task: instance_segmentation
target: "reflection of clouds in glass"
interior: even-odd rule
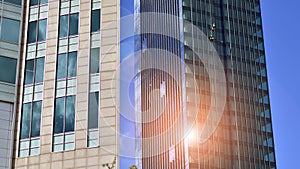
[[[40,134],[40,128],[41,114],[42,102],[40,101],[38,102],[34,102],[33,107],[32,127],[32,131],[31,135],[32,137],[39,136]]]
[[[31,107],[31,103],[28,103],[23,105],[22,120],[21,136],[21,139],[24,139],[29,137],[30,121]]]
[[[66,102],[66,117],[65,132],[75,131],[74,130],[75,114],[75,96],[68,96]]]
[[[55,117],[54,128],[54,132],[55,134],[60,133],[64,132],[63,131],[63,127],[64,121],[63,123],[64,115],[64,98],[58,98],[56,99],[55,110]]]
[[[68,77],[72,77],[76,76],[77,62],[77,52],[72,52],[68,54]]]

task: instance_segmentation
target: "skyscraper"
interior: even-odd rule
[[[1,35],[0,78],[0,83],[0,111],[9,115],[4,120],[9,125],[0,132],[15,131],[13,145],[9,146],[12,132],[5,139],[7,143],[5,156],[1,154],[0,158],[6,160],[0,166],[18,168],[101,168],[103,163],[109,163],[116,157],[116,168],[126,168],[134,164],[141,168],[149,169],[158,168],[266,168],[275,169],[276,167],[264,47],[260,5],[258,0],[239,1],[235,0],[65,0],[36,0],[20,1],[4,1],[0,4],[7,7],[1,9]]]

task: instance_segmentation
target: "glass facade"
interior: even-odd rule
[[[48,6],[47,1],[30,1],[29,12],[28,16],[29,20],[27,24],[27,42],[25,50],[26,52],[24,63],[25,61],[25,69],[24,73],[22,106],[20,126],[19,147],[18,156],[20,157],[35,156],[40,154],[40,140],[41,126],[43,107],[43,96],[45,67],[46,49],[47,28],[47,24]]]
[[[166,100],[167,108],[160,117],[153,122],[143,124],[142,132],[144,140],[164,133],[164,128],[170,128],[166,122],[170,120],[173,126],[181,117],[186,120],[184,124],[179,124],[182,128],[174,129],[177,134],[171,134],[166,143],[163,138],[156,143],[149,143],[145,141],[142,146],[145,153],[155,147],[170,147],[167,151],[148,157],[144,152],[142,165],[143,168],[254,168],[276,168],[273,136],[270,112],[270,106],[263,40],[260,6],[260,1],[215,1],[195,0],[169,1],[165,3],[159,0],[141,0],[140,5],[140,13],[151,12],[169,14],[182,18],[174,21],[172,26],[152,26],[164,24],[161,20],[167,20],[167,15],[159,18],[141,15],[140,22],[134,24],[141,25],[140,31],[147,33],[141,35],[141,40],[137,43],[143,49],[141,53],[141,70],[149,64],[148,58],[157,58],[150,49],[155,48],[170,52],[184,61],[184,71],[177,76],[185,83],[175,84],[166,73],[153,69],[141,72],[142,112],[147,112],[152,106],[156,108],[150,113],[157,114],[161,105],[150,101],[154,90],[162,90],[162,84]],[[224,110],[220,105],[215,104],[218,97],[223,98],[223,93],[215,94],[217,85],[212,82],[210,69],[216,74],[220,69],[224,69],[226,81],[225,86],[226,101]],[[202,56],[212,58],[217,56],[223,66],[219,67],[213,59],[207,59],[214,68],[208,68]],[[182,127],[191,130],[182,142],[172,143],[176,138],[181,137],[183,132]],[[210,120],[212,110],[218,112],[222,112],[222,118]],[[214,128],[212,133],[203,139],[203,134]],[[182,68],[174,66],[174,72],[181,72]],[[167,37],[162,34],[166,32],[172,36]],[[165,61],[158,59],[157,64]],[[177,115],[173,111],[182,113]],[[205,41],[198,40],[204,37]],[[169,115],[168,110],[174,113]],[[157,54],[163,56],[162,52]],[[164,31],[164,27],[169,30]]]

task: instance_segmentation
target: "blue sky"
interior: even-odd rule
[[[278,169],[288,169],[299,168],[300,153],[300,102],[300,54],[296,51],[300,50],[300,0],[290,0],[286,1],[278,0],[261,0],[263,17],[263,22],[265,43],[267,58],[267,63],[268,71],[272,113],[274,134],[275,136],[275,144]]]

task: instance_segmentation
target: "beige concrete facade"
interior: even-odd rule
[[[89,68],[90,30],[91,0],[80,0],[79,40],[77,68],[76,116],[75,133],[75,150],[59,152],[52,152],[53,124],[53,120],[55,96],[56,64],[58,41],[59,2],[55,0],[49,0],[48,22],[47,35],[47,54],[45,60],[45,67],[42,116],[41,122],[40,149],[40,155],[19,158],[18,154],[21,112],[22,104],[22,83],[20,86],[16,124],[14,157],[13,168],[25,169],[44,168],[42,169],[51,168],[55,169],[64,168],[102,168],[103,163],[111,162],[119,151],[119,137],[117,131],[119,131],[119,114],[117,109],[119,102],[118,94],[119,87],[117,66],[119,62],[119,21],[120,11],[119,13],[120,0],[102,0],[101,29],[101,51],[100,64],[101,70],[100,79],[100,108],[99,131],[99,147],[93,148],[87,148],[87,120],[88,106],[89,84]],[[22,64],[21,72],[24,72],[24,68],[26,52],[26,43],[23,43]],[[28,22],[27,16],[29,11],[28,7],[29,0],[25,6],[25,19],[24,23]],[[21,73],[19,81],[23,83],[24,73]],[[26,35],[21,41],[27,42]],[[24,32],[27,32],[27,25],[25,24]],[[119,168],[118,157],[116,168]]]

